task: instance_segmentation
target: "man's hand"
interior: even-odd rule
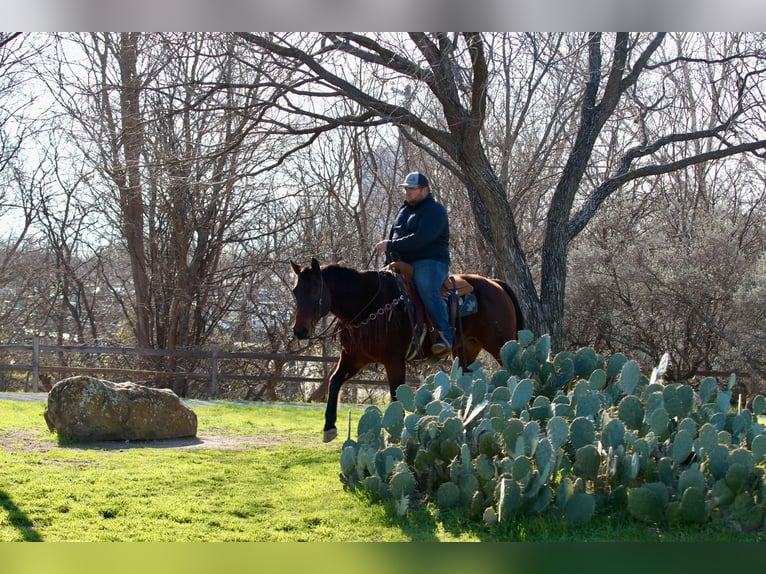
[[[386,252],[387,245],[388,241],[386,240],[382,240],[375,245],[374,251],[376,255],[380,255]]]

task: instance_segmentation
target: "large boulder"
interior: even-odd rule
[[[167,389],[155,389],[132,383],[117,383],[86,376],[76,376],[57,382],[49,392],[44,417],[51,432],[57,431],[60,436],[81,441],[124,440],[152,440],[191,437],[197,436],[197,417],[193,411],[181,403],[177,395]]]

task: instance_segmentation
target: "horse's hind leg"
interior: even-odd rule
[[[458,359],[462,368],[465,369],[476,360],[482,348],[480,342],[472,337],[470,337],[456,345],[453,351]]]
[[[329,390],[325,414],[325,425],[323,431],[323,442],[329,442],[335,439],[337,435],[336,421],[337,419],[337,409],[340,390],[343,384],[357,373],[364,365],[358,365],[347,356],[342,353],[338,363],[335,369],[329,379]]]

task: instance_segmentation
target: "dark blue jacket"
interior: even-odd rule
[[[422,259],[436,259],[450,264],[449,243],[449,225],[447,212],[443,205],[435,200],[430,193],[420,203],[411,207],[405,202],[400,209],[389,234],[389,241],[387,247],[387,262],[399,260],[410,263]]]

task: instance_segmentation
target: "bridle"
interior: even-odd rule
[[[319,272],[320,282],[320,286],[319,295],[316,308],[314,314],[314,321],[318,321],[323,315],[323,308],[324,300],[323,302],[324,290],[324,280],[321,271]]]

